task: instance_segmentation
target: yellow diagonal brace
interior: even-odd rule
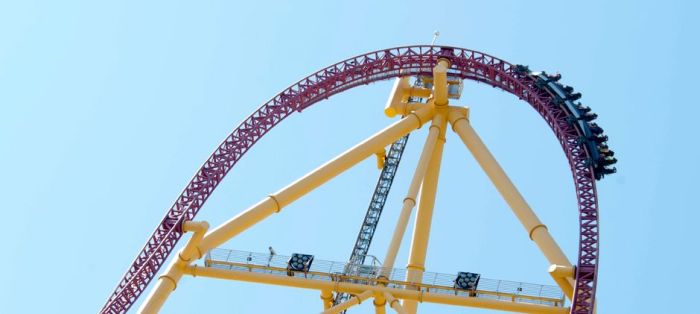
[[[375,152],[394,142],[408,133],[420,127],[424,122],[432,118],[434,111],[430,105],[415,111],[318,168],[274,194],[267,197],[258,203],[206,234],[199,243],[190,250],[181,252],[178,259],[174,259],[167,268],[166,277],[158,282],[149,295],[142,306],[142,313],[157,313],[175,287],[182,275],[182,271],[198,254],[203,253],[223,243],[274,213],[278,212],[287,205],[373,154]]]
[[[567,267],[573,266],[548,231],[546,227],[539,219],[490,152],[470,124],[468,118],[468,111],[464,108],[458,108],[450,107],[448,118],[453,130],[457,133],[494,185],[526,230],[530,236],[550,263]],[[558,282],[567,282],[570,286],[562,286],[562,291],[573,291],[573,277],[567,277],[565,281]],[[566,294],[570,299],[572,295]]]

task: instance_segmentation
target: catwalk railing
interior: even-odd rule
[[[381,267],[330,261],[314,259],[308,272],[295,271],[291,272],[286,268],[291,256],[276,255],[224,249],[213,249],[206,255],[205,266],[214,268],[261,273],[283,276],[290,276],[301,277],[314,280],[348,282],[373,286],[381,282],[391,288],[420,290],[426,292],[472,297],[511,302],[534,304],[560,307],[564,307],[564,296],[561,290],[555,286],[491,279],[481,277],[476,290],[471,291],[454,288],[454,281],[456,274],[445,274],[430,272],[425,272],[421,283],[410,283],[406,281],[406,270],[397,268],[387,269],[388,279],[379,279],[378,276],[382,270]]]

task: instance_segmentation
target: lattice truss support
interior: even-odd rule
[[[209,232],[207,222],[183,221],[182,232],[192,232],[192,236],[166,268],[140,309],[139,313],[157,313],[175,288],[183,275],[230,279],[320,290],[325,313],[337,313],[372,297],[377,313],[384,313],[386,304],[398,313],[417,313],[418,302],[426,302],[530,313],[568,313],[571,308],[436,294],[420,289],[425,267],[425,261],[442,154],[448,124],[464,143],[486,173],[524,227],[527,233],[550,263],[550,273],[567,297],[571,299],[574,293],[574,268],[541,222],[495,160],[469,123],[468,108],[449,106],[447,87],[447,71],[450,67],[450,59],[439,59],[432,71],[434,83],[432,91],[414,87],[404,87],[406,78],[397,80],[385,111],[389,115],[403,115],[401,119],[277,192],[270,195]],[[197,267],[193,262],[203,257],[208,252],[273,214],[278,213],[289,204],[413,131],[430,122],[428,134],[405,199],[380,273],[375,284],[360,284],[344,282],[323,282],[302,278]],[[407,285],[399,288],[387,286],[389,274],[384,272],[393,267],[413,209],[417,205],[406,275]],[[427,104],[400,101],[413,93],[430,94]],[[332,292],[353,294],[349,301],[336,305],[332,304]]]

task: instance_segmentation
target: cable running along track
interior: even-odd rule
[[[192,220],[224,177],[249,149],[270,130],[287,117],[331,96],[354,87],[401,76],[432,75],[432,70],[440,57],[450,60],[448,75],[487,84],[512,94],[528,103],[539,113],[558,139],[567,158],[571,169],[578,203],[579,219],[579,247],[576,268],[572,313],[592,313],[596,287],[598,259],[598,203],[595,180],[601,177],[601,168],[597,164],[586,133],[575,121],[580,120],[562,104],[561,97],[553,90],[544,86],[529,71],[505,61],[483,53],[461,48],[441,46],[406,46],[371,52],[339,62],[314,73],[287,88],[264,104],[240,124],[216,149],[200,168],[168,211],[124,275],[100,313],[124,313],[131,307],[157,273],[183,234],[182,226],[185,221]]]

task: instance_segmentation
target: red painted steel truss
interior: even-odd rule
[[[376,51],[342,61],[312,74],[289,87],[264,104],[240,124],[217,148],[201,167],[169,210],[123,277],[100,313],[123,313],[128,310],[154,277],[182,235],[181,225],[183,221],[192,220],[222,179],[250,148],[271,129],[295,111],[299,111],[333,95],[357,86],[401,76],[414,75],[431,75],[438,58],[448,58],[452,63],[448,75],[455,76],[488,84],[508,92],[529,103],[545,120],[559,140],[571,166],[578,202],[580,227],[579,250],[572,313],[592,313],[596,287],[598,256],[598,206],[595,182],[592,169],[588,164],[588,152],[577,142],[582,134],[567,122],[567,113],[558,106],[552,104],[552,95],[536,87],[534,81],[525,75],[518,74],[512,64],[480,52],[461,48],[438,46],[407,46]]]

